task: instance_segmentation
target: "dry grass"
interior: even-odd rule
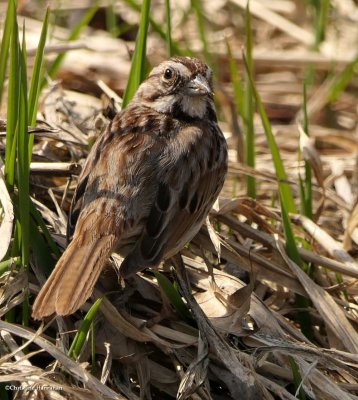
[[[309,399],[356,399],[358,395],[358,264],[356,260],[358,237],[357,196],[357,73],[335,102],[328,101],[333,79],[357,54],[358,8],[354,1],[332,1],[331,18],[325,41],[316,53],[311,48],[313,34],[311,21],[300,1],[251,1],[255,45],[256,83],[265,105],[297,202],[299,197],[298,174],[305,173],[297,149],[306,150],[314,172],[314,220],[310,220],[301,215],[291,215],[301,257],[312,268],[309,276],[289,259],[285,251],[282,221],[277,196],[277,181],[261,123],[255,118],[257,154],[256,168],[252,169],[239,162],[241,134],[233,108],[233,94],[224,39],[230,41],[235,58],[240,60],[243,41],[243,0],[205,1],[205,16],[211,28],[208,32],[209,49],[216,68],[216,83],[221,123],[230,147],[229,175],[222,194],[206,225],[182,254],[182,259],[175,260],[176,274],[169,263],[161,268],[169,279],[177,280],[192,312],[192,319],[179,318],[151,271],[140,273],[130,282],[120,282],[110,266],[98,283],[94,297],[107,293],[86,346],[76,362],[65,354],[84,316],[83,312],[49,321],[45,327],[32,320],[29,328],[0,320],[0,381],[29,387],[21,392],[9,391],[18,399],[173,399],[285,399],[304,398],[300,387]],[[70,46],[58,41],[67,34],[63,28],[56,29],[48,48],[48,57],[65,47],[68,53],[58,78],[43,92],[31,171],[31,193],[56,242],[63,247],[67,213],[76,182],[76,177],[92,143],[108,122],[108,106],[113,99],[117,108],[130,66],[128,51],[134,43],[112,38],[98,30],[88,32]],[[44,280],[44,274],[35,253],[30,274],[18,269],[16,263],[0,277],[0,313],[2,317],[11,309],[24,301],[24,286],[35,296]],[[174,38],[179,44],[190,43],[191,49],[201,50],[195,20],[184,3],[172,1]],[[13,212],[4,181],[0,174],[0,198],[4,209],[0,231],[0,255],[6,254],[11,235]],[[302,84],[308,64],[316,73],[308,94],[310,138],[305,137],[298,123],[302,114]],[[166,57],[165,45],[154,33],[149,36],[148,55],[153,65]],[[27,17],[28,54],[37,42],[41,24]],[[255,176],[259,195],[256,200],[246,197],[245,175]],[[312,337],[308,338],[300,331],[299,312],[310,314]],[[121,4],[117,11],[125,21],[134,22],[138,15]],[[163,7],[153,7],[153,18],[164,20]],[[300,388],[294,388],[294,363],[299,370]],[[297,295],[308,299],[308,308],[299,309]],[[117,268],[121,261],[115,255],[110,263]],[[5,148],[0,131],[0,152]],[[34,384],[51,388],[34,390]],[[23,12],[30,16],[34,10],[24,8]],[[82,311],[90,309],[87,303]]]

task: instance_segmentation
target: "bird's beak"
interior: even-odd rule
[[[196,75],[194,79],[190,80],[187,87],[188,91],[188,94],[195,96],[201,96],[205,95],[212,94],[212,91],[207,81],[202,75],[198,74],[199,75]]]

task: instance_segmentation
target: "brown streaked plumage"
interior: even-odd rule
[[[68,238],[70,242],[38,296],[33,307],[33,317],[39,319],[53,314],[66,315],[75,312],[89,297],[105,263],[112,252],[116,251],[125,257],[119,271],[125,278],[147,267],[157,266],[163,259],[170,258],[183,248],[197,233],[222,188],[227,168],[227,145],[216,119],[216,114],[212,96],[211,70],[198,59],[174,57],[156,67],[142,84],[128,107],[119,113],[94,145],[84,165],[72,203],[68,223]]]

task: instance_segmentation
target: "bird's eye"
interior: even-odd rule
[[[164,78],[168,80],[171,79],[172,79],[173,75],[174,74],[172,69],[171,68],[167,68],[164,73]]]

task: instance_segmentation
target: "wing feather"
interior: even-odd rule
[[[173,165],[173,169],[167,168],[163,180],[159,185],[155,199],[146,222],[146,228],[134,249],[124,260],[120,269],[122,276],[127,277],[147,267],[156,266],[164,258],[169,258],[175,254],[189,241],[193,238],[200,228],[217,197],[222,187],[226,172],[226,144],[222,135],[223,147],[218,140],[214,139],[215,135],[209,135],[205,137],[198,135],[197,140],[206,140],[210,143],[205,146],[201,157],[196,153],[201,144],[191,143],[183,155],[180,168],[180,161]]]
[[[71,314],[81,306],[92,293],[94,285],[108,258],[123,238],[125,242],[127,237],[138,231],[135,221],[140,222],[148,213],[149,206],[143,203],[151,202],[151,189],[153,185],[138,187],[138,182],[148,183],[154,174],[143,176],[143,164],[151,162],[145,158],[151,153],[144,151],[156,143],[153,137],[141,135],[132,123],[133,131],[127,130],[125,134],[121,134],[121,125],[125,116],[119,114],[93,147],[83,167],[71,206],[67,233],[70,243],[57,263],[54,270],[41,290],[33,306],[33,317],[39,319],[53,314],[64,315]],[[144,159],[132,154],[132,147],[141,146]],[[141,198],[145,198],[145,202],[141,202]]]

